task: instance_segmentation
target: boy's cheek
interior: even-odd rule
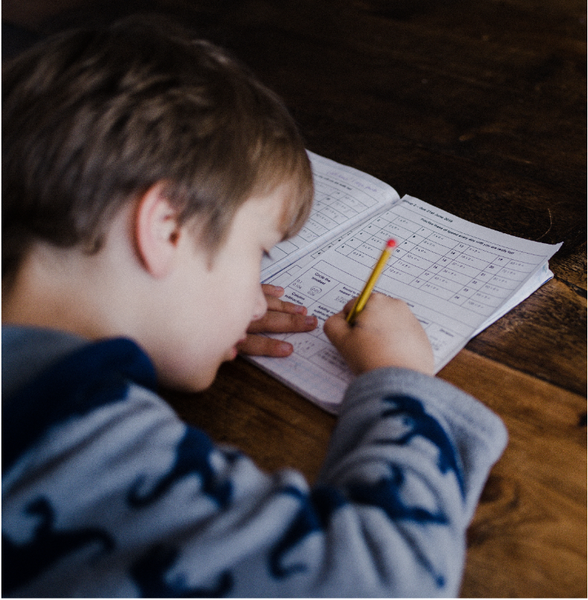
[[[202,349],[192,348],[192,352],[187,349],[181,354],[162,356],[151,356],[157,375],[158,382],[164,387],[187,392],[197,392],[205,390],[213,383],[222,362],[228,358],[216,356],[211,352],[202,354]],[[202,344],[202,348],[206,348],[206,344]]]
[[[164,386],[175,390],[192,393],[204,391],[205,390],[212,385],[216,376],[218,369],[214,369],[206,372],[200,371],[195,378],[193,373],[191,377],[178,377],[166,378],[161,382]]]

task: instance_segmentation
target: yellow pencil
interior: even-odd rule
[[[393,239],[389,239],[381,255],[374,268],[361,293],[358,297],[352,309],[346,318],[346,321],[352,325],[355,319],[365,306],[375,286],[377,281],[383,270],[392,252],[396,245],[396,241]]]

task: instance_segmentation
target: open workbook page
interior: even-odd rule
[[[365,221],[380,211],[387,209],[400,201],[398,193],[389,185],[368,174],[307,151],[312,165],[315,190],[313,208],[308,220],[300,232],[291,239],[280,243],[272,249],[271,257],[264,259],[262,266],[262,278],[268,278],[303,255],[314,250],[352,228]]]
[[[396,238],[398,245],[377,284],[376,290],[406,301],[423,326],[433,347],[437,372],[475,335],[524,299],[552,276],[547,261],[562,245],[549,245],[518,238],[470,223],[413,197],[405,196],[401,202],[290,265],[264,281],[286,288],[284,299],[307,306],[309,313],[318,316],[319,326],[314,332],[277,335],[295,345],[294,353],[287,358],[254,357],[254,362],[312,401],[332,412],[336,411],[352,375],[337,351],[322,332],[323,322],[360,292],[388,238]]]

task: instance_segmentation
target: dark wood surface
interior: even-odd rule
[[[17,51],[19,42],[89,20],[109,20],[132,11],[151,10],[178,15],[202,35],[229,48],[284,98],[296,118],[311,150],[368,172],[393,185],[400,194],[408,193],[467,219],[528,239],[565,243],[550,264],[556,278],[474,340],[439,375],[474,395],[504,418],[510,437],[509,447],[491,474],[468,535],[468,555],[461,595],[480,597],[586,597],[586,3],[578,0],[446,0],[298,0],[294,2],[262,0],[169,0],[134,2],[4,0],[3,20],[11,23],[8,51]],[[184,419],[205,429],[218,441],[234,444],[253,456],[264,469],[295,467],[313,481],[319,470],[335,420],[242,359],[223,366],[213,387],[199,396],[166,392],[166,396]]]

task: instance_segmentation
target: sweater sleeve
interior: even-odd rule
[[[247,457],[230,448],[216,446],[202,431],[185,425],[154,393],[133,384],[125,396],[55,425],[5,473],[3,481],[3,536],[4,572],[11,574],[3,592],[29,596],[234,596],[238,597],[401,596],[455,596],[459,590],[465,551],[465,533],[489,469],[504,448],[507,433],[498,418],[472,398],[440,380],[401,370],[384,369],[360,377],[349,387],[319,482],[310,490],[300,473],[290,470],[264,474]]]
[[[372,548],[364,573],[373,570],[373,577],[389,587],[380,593],[398,596],[456,596],[459,591],[465,555],[465,535],[491,467],[498,460],[507,443],[507,432],[501,420],[478,401],[444,381],[401,369],[381,369],[357,378],[349,387],[319,480],[324,485],[343,490],[362,521],[363,540],[366,548]],[[377,540],[387,539],[376,550]]]

